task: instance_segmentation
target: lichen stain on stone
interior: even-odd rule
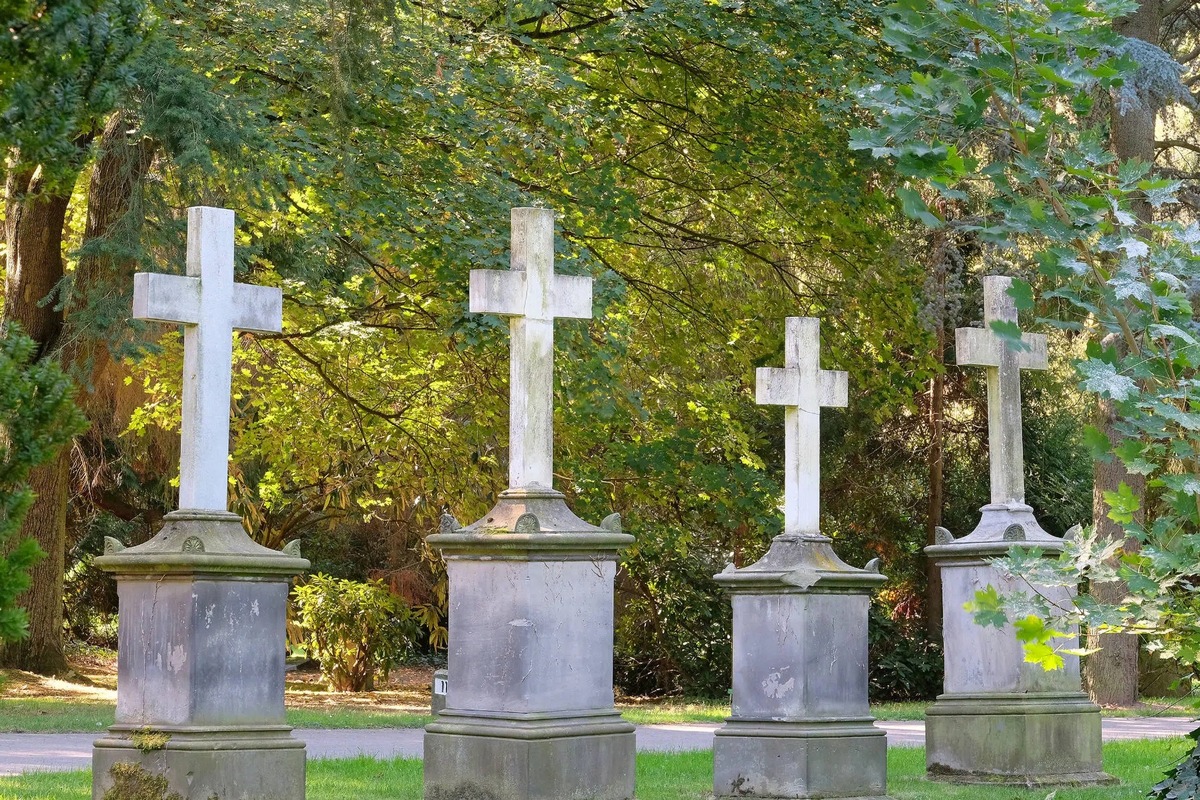
[[[739,775],[730,783],[730,794],[734,796],[745,796],[753,794],[754,792],[752,779],[744,775]]]
[[[184,646],[180,644],[172,646],[168,662],[168,666],[171,672],[175,673],[179,673],[186,664],[187,658],[187,654]]]
[[[254,599],[251,604],[251,616],[256,617],[260,615],[260,609],[258,599]]]
[[[475,784],[464,784],[451,788],[434,787],[427,793],[427,800],[501,800],[500,796],[490,790]]]
[[[214,613],[216,608],[216,604],[211,604],[205,610],[205,629],[211,628]]]
[[[763,690],[767,697],[779,699],[794,690],[795,686],[795,678],[789,678],[785,681],[782,680],[782,674],[779,672],[772,672],[766,679],[762,681]]]
[[[510,621],[508,624],[513,627],[533,627],[535,623],[531,620],[526,618],[519,618]]]

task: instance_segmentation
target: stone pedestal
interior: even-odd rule
[[[870,593],[886,580],[873,566],[865,570],[849,567],[835,555],[826,536],[786,534],[776,538],[764,558],[749,567],[727,570],[715,578],[731,596],[733,608],[733,681],[732,714],[714,739],[714,794],[719,797],[760,798],[882,798],[886,792],[886,732],[874,726],[868,703],[868,657],[867,628]]]
[[[622,532],[615,514],[599,529],[580,520],[567,507],[560,492],[536,489],[508,489],[485,518],[464,529],[444,518],[443,532],[428,538],[446,559],[449,582],[448,688],[446,706],[424,730],[424,790],[427,800],[624,800],[634,796],[634,727],[620,717],[614,706],[612,671],[613,633],[613,587],[617,552],[634,540]]]
[[[112,784],[110,770],[116,763],[131,763],[167,778],[169,790],[189,800],[304,800],[305,792],[305,749],[302,741],[292,737],[284,713],[285,627],[290,577],[310,565],[296,553],[270,551],[252,542],[243,530],[239,516],[220,511],[182,511],[168,515],[163,530],[148,543],[127,550],[111,539],[97,565],[117,574],[119,601],[118,695],[115,724],[95,743],[93,754],[93,799],[99,800]]]
[[[1032,590],[1024,581],[1005,577],[987,561],[1005,555],[1012,546],[1037,547],[1051,557],[1062,551],[1062,540],[1043,531],[1028,505],[993,503],[983,508],[981,524],[969,536],[956,540],[941,528],[937,543],[925,551],[939,566],[943,583],[945,691],[926,712],[926,748],[928,777],[952,782],[1012,785],[1064,785],[1110,783],[1114,780],[1102,771],[1100,711],[1081,689],[1079,657],[1064,654],[1064,669],[1047,672],[1040,665],[1025,663],[1022,647],[1010,625],[1002,629],[977,625],[963,604],[974,601],[975,592],[992,584],[1001,594]],[[1074,591],[1068,587],[1033,587],[1055,604],[1069,604]],[[1078,643],[1059,639],[1055,641],[1068,649]]]

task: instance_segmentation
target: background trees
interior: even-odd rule
[[[727,685],[727,605],[709,579],[729,561],[750,563],[775,533],[783,432],[776,414],[753,405],[753,369],[780,359],[784,315],[822,316],[827,366],[851,371],[852,408],[825,419],[826,526],[850,561],[884,554],[893,582],[882,608],[905,632],[928,626],[927,581],[920,549],[934,523],[966,530],[986,494],[979,384],[943,366],[947,332],[972,320],[982,241],[967,205],[951,198],[937,212],[962,216],[961,230],[930,236],[897,213],[889,168],[845,146],[860,117],[849,90],[896,66],[896,54],[878,46],[876,11],[867,3],[730,2],[318,2],[287,0],[88,6],[113,21],[90,104],[35,142],[55,183],[62,224],[43,242],[62,268],[42,287],[16,290],[19,235],[8,235],[9,290],[63,329],[43,350],[70,367],[92,426],[72,452],[69,507],[44,491],[49,508],[69,509],[72,623],[77,634],[94,633],[93,611],[113,608],[109,582],[86,568],[105,535],[141,542],[173,504],[180,347],[174,332],[127,325],[129,274],[138,269],[182,269],[182,208],[205,202],[238,212],[238,279],[283,286],[286,302],[283,334],[239,337],[235,353],[232,503],[257,539],[274,547],[298,537],[318,569],[344,578],[380,577],[420,614],[436,643],[444,589],[437,560],[422,545],[443,510],[474,519],[504,484],[506,336],[497,321],[465,313],[468,269],[506,266],[508,207],[535,202],[559,209],[558,269],[596,278],[596,320],[558,327],[557,480],[587,519],[619,510],[638,537],[620,574],[619,671],[629,690],[722,693]],[[1075,421],[1083,406],[1061,400],[1071,343],[1063,336],[1059,373],[1029,387],[1027,446],[1038,512],[1057,530],[1081,520],[1090,488]],[[78,70],[10,75],[5,101],[20,113],[24,97],[70,96]],[[19,20],[46,27],[60,6],[46,2],[21,5]],[[47,536],[54,526],[31,519],[26,529]],[[909,210],[928,213],[910,193],[899,193]],[[34,146],[15,138],[5,146],[17,154]]]

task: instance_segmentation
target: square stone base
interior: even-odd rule
[[[536,738],[508,738],[501,735],[471,735],[427,731],[424,738],[424,796],[426,800],[631,800],[634,796],[635,736],[630,725],[628,732]]]
[[[883,800],[886,793],[887,754],[886,733],[867,722],[854,725],[835,725],[772,723],[738,723],[732,720],[716,733],[714,740],[714,793],[716,797],[813,799],[820,798],[855,798],[859,800]]]
[[[305,800],[305,744],[284,732],[274,731],[135,733],[118,731],[94,742],[92,800],[100,800],[113,785],[112,766],[121,763],[135,764],[151,774],[167,777],[168,793],[175,792],[187,800]]]
[[[942,695],[926,713],[927,774],[930,779],[961,783],[1037,786],[1109,784],[1117,781],[1103,772],[1101,745],[1101,718],[1099,709],[1082,694],[1056,698],[1033,695],[1008,695],[974,698]]]

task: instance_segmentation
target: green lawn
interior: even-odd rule
[[[15,699],[0,699],[0,732],[88,732],[101,730],[114,722],[114,707],[112,703],[19,698]],[[425,726],[431,716],[364,708],[339,708],[323,709],[303,708],[287,710],[287,721],[296,728],[343,728],[362,729],[400,727],[405,728]]]
[[[421,800],[421,761],[413,759],[386,761],[361,758],[348,760],[314,760],[309,762],[307,789],[308,800]],[[1089,789],[1059,789],[1055,800],[1140,800],[1171,763],[1187,751],[1186,741],[1160,741],[1114,742],[1104,747],[1106,770],[1123,780],[1121,785]],[[640,754],[637,762],[638,800],[706,800],[711,794],[712,756],[710,751],[681,754]],[[889,753],[889,795],[896,800],[1044,800],[1049,790],[945,785],[924,781],[924,750],[919,748],[893,748]],[[83,772],[48,774],[30,774],[13,778],[0,778],[0,800],[86,800],[90,795],[90,773]]]
[[[0,700],[0,732],[88,732],[101,730],[113,722],[114,712],[112,703],[18,698]],[[288,722],[296,728],[337,728],[360,729],[399,727],[423,727],[431,718],[427,715],[357,707],[320,709],[312,708],[288,709]],[[625,717],[636,724],[659,724],[701,722],[719,723],[729,716],[729,704],[703,700],[667,700],[653,703],[624,704],[618,705]],[[1182,701],[1154,700],[1154,709],[1105,711],[1106,716],[1159,715],[1181,717],[1200,717],[1195,698]],[[872,706],[872,712],[879,720],[922,720],[927,703],[889,703]]]

